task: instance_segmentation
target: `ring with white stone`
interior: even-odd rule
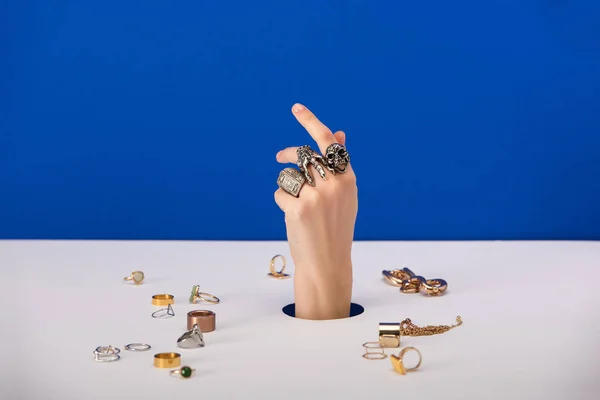
[[[125,350],[132,351],[146,351],[151,349],[151,347],[149,344],[139,343],[131,343],[124,346]]]
[[[123,278],[124,281],[131,281],[136,285],[137,285],[141,284],[144,279],[144,273],[141,271],[134,271],[128,276]]]

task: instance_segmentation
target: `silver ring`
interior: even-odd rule
[[[333,174],[340,173],[342,174],[346,172],[350,159],[349,154],[344,146],[338,143],[333,143],[326,148],[325,154],[323,158],[325,167]]]
[[[120,355],[116,354],[95,354],[95,361],[98,362],[114,362],[120,360]]]
[[[174,311],[170,304],[169,304],[167,308],[163,308],[156,311],[152,313],[152,317],[154,318],[161,319],[171,318],[171,317],[175,316]]]
[[[295,197],[299,197],[299,194],[302,188],[306,181],[306,179],[302,173],[296,169],[292,168],[286,168],[281,171],[277,180],[277,183],[280,188],[289,194]]]
[[[99,346],[94,350],[94,354],[97,355],[103,356],[108,355],[116,355],[120,353],[120,349],[112,346],[113,345],[108,345],[110,346]]]
[[[298,148],[297,151],[298,161],[297,159],[297,164],[300,170],[304,175],[309,185],[314,186],[316,185],[314,180],[309,170],[309,166],[312,165],[319,174],[324,181],[326,178],[326,174],[322,164],[325,164],[324,159],[309,146],[305,145]]]
[[[146,351],[151,349],[151,346],[147,344],[141,343],[131,343],[124,346],[125,350],[132,351]]]
[[[184,333],[177,341],[178,347],[185,349],[193,349],[203,347],[205,346],[205,341],[204,343],[203,335],[198,325],[194,324],[191,330]]]

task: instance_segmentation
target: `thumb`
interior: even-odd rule
[[[344,145],[345,147],[346,137],[346,136],[344,132],[342,131],[337,131],[334,135],[335,138],[338,143]]]

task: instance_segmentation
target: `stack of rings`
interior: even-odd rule
[[[100,362],[112,362],[120,360],[120,349],[110,345],[108,346],[98,346],[94,351],[95,361]]]
[[[345,146],[338,143],[333,143],[327,147],[324,157],[320,155],[309,146],[302,146],[297,149],[297,154],[298,158],[297,163],[299,170],[292,168],[286,168],[281,171],[277,180],[278,186],[287,193],[295,197],[299,197],[300,192],[304,184],[308,182],[310,186],[317,186],[309,168],[311,166],[316,170],[323,180],[326,180],[325,168],[334,175],[338,173],[342,174],[346,172],[350,161],[350,158]]]

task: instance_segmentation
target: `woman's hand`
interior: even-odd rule
[[[352,291],[352,270],[351,251],[358,205],[356,177],[349,163],[346,172],[333,175],[328,170],[324,181],[314,167],[309,166],[310,172],[315,182],[315,187],[304,184],[297,199],[280,188],[275,193],[275,201],[285,214],[286,229],[290,250],[295,266],[294,288],[295,292],[295,311],[297,318],[318,320],[349,317]],[[328,146],[334,143],[345,145],[345,134],[341,131],[334,134],[310,110],[299,104],[292,106],[292,113],[316,142],[323,155]],[[298,159],[297,147],[289,147],[277,153],[277,161],[281,163],[296,163]]]

